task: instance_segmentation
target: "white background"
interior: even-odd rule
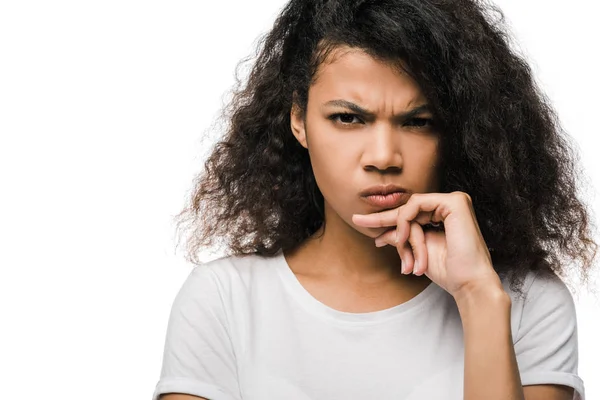
[[[10,1],[0,2],[0,268],[0,377],[3,399],[149,399],[159,376],[167,320],[173,298],[192,267],[183,260],[183,245],[177,249],[173,216],[180,211],[203,161],[198,139],[213,123],[226,92],[231,88],[236,62],[253,51],[256,38],[269,28],[283,1],[189,1],[167,2],[122,0],[92,1]],[[555,105],[565,127],[581,148],[582,164],[595,188],[599,187],[598,122],[600,83],[598,72],[599,9],[596,1],[498,0],[539,81]],[[599,300],[584,292],[576,299],[579,323],[580,371],[590,400],[600,398]],[[588,201],[598,210],[597,194],[588,192]]]

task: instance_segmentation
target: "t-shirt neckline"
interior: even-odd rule
[[[337,310],[326,305],[315,298],[304,287],[297,278],[284,257],[282,249],[278,251],[274,258],[278,273],[286,288],[299,303],[308,311],[331,320],[358,325],[365,325],[382,322],[408,315],[422,308],[443,294],[446,291],[433,282],[432,282],[423,290],[414,297],[405,302],[387,309],[372,312],[356,313]]]

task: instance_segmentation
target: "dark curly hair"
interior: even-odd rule
[[[267,256],[295,247],[317,231],[323,224],[323,197],[315,182],[308,153],[295,139],[290,129],[290,110],[293,104],[306,111],[309,86],[315,81],[319,66],[333,50],[343,45],[361,49],[374,58],[405,69],[418,83],[432,108],[433,115],[441,132],[440,192],[464,191],[471,196],[483,236],[490,249],[494,266],[499,275],[510,277],[511,288],[522,294],[522,281],[528,271],[553,273],[564,277],[569,262],[575,261],[580,278],[588,284],[598,245],[592,239],[592,220],[588,209],[578,196],[576,153],[566,138],[550,102],[536,85],[528,63],[510,47],[510,37],[504,26],[504,15],[497,7],[476,0],[291,0],[282,10],[270,31],[260,38],[246,85],[242,87],[236,70],[237,86],[221,117],[227,124],[225,136],[214,147],[205,164],[205,169],[196,179],[189,205],[176,218],[192,232],[187,241],[187,260],[200,265],[196,255],[200,247],[214,245],[219,237],[225,240],[228,255],[258,254]]]

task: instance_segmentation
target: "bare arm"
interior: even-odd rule
[[[573,388],[556,385],[538,385],[523,387],[521,383],[511,332],[511,324],[510,320],[511,302],[510,296],[500,287],[493,287],[480,288],[465,292],[456,298],[462,321],[463,327],[465,348],[464,385],[464,400],[488,399],[493,400],[570,400],[573,396]]]

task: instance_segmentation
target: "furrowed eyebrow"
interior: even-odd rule
[[[351,110],[356,113],[366,117],[372,118],[376,115],[373,112],[363,108],[349,101],[340,99],[338,100],[333,100],[329,101],[324,104],[326,106],[336,106],[346,108]],[[392,118],[402,120],[407,120],[413,118],[422,113],[427,112],[432,112],[428,104],[423,104],[408,111],[397,114]]]

